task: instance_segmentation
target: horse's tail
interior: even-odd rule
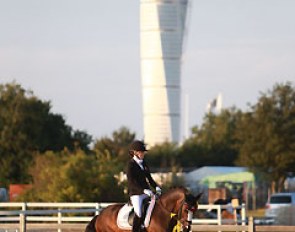
[[[86,227],[85,232],[95,232],[96,231],[95,227],[95,223],[98,215],[97,215],[93,217],[91,221],[90,221]]]

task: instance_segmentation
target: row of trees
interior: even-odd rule
[[[52,113],[50,102],[42,101],[16,83],[10,83],[0,86],[0,184],[6,186],[11,183],[30,183],[33,187],[26,195],[27,200],[52,201],[106,201],[115,200],[120,201],[126,198],[125,183],[120,181],[119,174],[123,171],[128,158],[128,146],[136,138],[136,134],[123,127],[114,132],[111,137],[104,137],[93,141],[92,136],[82,131],[75,131],[66,123],[62,115]],[[147,160],[153,168],[169,168],[175,171],[187,167],[198,167],[206,165],[219,165],[223,166],[240,165],[248,167],[273,186],[273,191],[280,190],[286,177],[294,172],[295,162],[295,90],[291,83],[276,85],[266,93],[262,93],[256,104],[250,105],[248,111],[244,112],[234,107],[224,110],[218,115],[210,113],[205,115],[201,127],[195,126],[192,130],[192,136],[181,145],[166,142],[151,148]],[[93,147],[89,148],[92,141]]]
[[[30,173],[33,177],[33,188],[26,192],[22,200],[29,201],[69,202],[103,202],[122,201],[126,199],[126,196],[124,192],[124,183],[121,183],[118,174],[122,170],[122,166],[117,160],[112,158],[108,152],[102,153],[96,150],[94,154],[88,155],[82,150],[79,149],[73,152],[66,151],[58,152],[47,152],[35,156],[34,164],[30,169]]]
[[[30,91],[26,91],[19,85],[14,83],[4,85],[0,85],[0,174],[0,183],[5,185],[9,183],[22,183],[30,181],[31,177],[28,173],[28,168],[32,163],[35,153],[49,151],[59,151],[66,148],[73,151],[77,146],[87,150],[92,137],[81,131],[74,131],[70,126],[66,124],[64,119],[61,115],[50,112],[51,107],[50,102],[41,101]]]
[[[200,127],[194,127],[192,136],[179,148],[182,161],[187,161],[194,165],[239,165],[249,167],[256,175],[259,178],[271,185],[271,191],[274,192],[283,190],[286,178],[295,175],[295,90],[293,84],[289,82],[284,84],[276,84],[273,89],[261,94],[257,103],[250,105],[248,111],[244,112],[235,108],[226,109],[217,115],[210,113],[205,116],[203,123]]]

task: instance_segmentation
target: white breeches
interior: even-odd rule
[[[141,217],[142,215],[141,209],[142,207],[143,200],[149,196],[145,194],[140,194],[142,195],[132,195],[130,198],[131,201],[134,208],[134,211],[138,217]]]

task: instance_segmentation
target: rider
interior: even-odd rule
[[[132,232],[140,232],[142,224],[142,213],[141,211],[142,203],[144,199],[153,195],[152,187],[156,190],[157,194],[161,194],[161,189],[152,177],[149,168],[145,162],[144,158],[147,151],[145,145],[142,141],[136,140],[130,145],[129,154],[131,157],[130,161],[129,161],[127,169],[127,173],[128,189],[131,202],[134,208],[134,212],[135,212],[133,224]]]

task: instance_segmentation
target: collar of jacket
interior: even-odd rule
[[[143,164],[143,160],[139,159],[138,157],[134,155],[133,158],[135,162],[139,165],[142,170],[144,169]]]

